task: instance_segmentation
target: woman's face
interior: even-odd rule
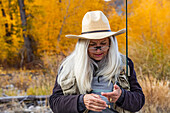
[[[103,59],[105,55],[106,56],[107,55],[109,48],[109,38],[104,38],[102,39],[94,39],[90,40],[89,46],[88,47],[88,51],[89,57],[97,61],[99,61]]]

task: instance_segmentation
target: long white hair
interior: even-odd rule
[[[85,94],[86,92],[91,90],[91,83],[93,78],[94,66],[94,65],[98,67],[98,64],[93,61],[88,55],[88,46],[90,42],[90,40],[88,39],[79,39],[76,45],[75,49],[62,63],[59,70],[57,82],[60,84],[63,79],[68,78],[75,76],[78,88],[81,94]],[[118,46],[116,38],[111,36],[110,39],[110,47],[107,55],[106,55],[104,63],[102,63],[102,65],[103,67],[98,71],[97,76],[100,75],[104,75],[107,80],[111,80],[114,75],[117,74],[119,69],[118,69],[121,64],[121,59],[120,54],[118,50]]]

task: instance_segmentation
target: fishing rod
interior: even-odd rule
[[[126,1],[126,73],[128,77],[128,12],[127,14],[128,10],[128,7],[127,0]]]

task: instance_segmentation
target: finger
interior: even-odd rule
[[[101,99],[101,97],[100,96],[96,94],[92,94],[92,96],[94,96],[96,98]]]
[[[93,94],[87,95],[84,96],[89,98],[85,98],[85,100],[87,103],[94,104],[97,106],[102,106],[106,107],[107,105],[105,101],[100,98],[98,98],[98,95]],[[97,97],[97,98],[96,99],[96,97]]]
[[[94,94],[93,95],[94,99],[93,97],[94,100],[91,100],[97,104],[95,105],[102,105],[106,106],[107,105],[105,101],[101,99],[102,98],[98,95]]]
[[[108,106],[107,105],[105,101],[100,99],[94,99],[93,101],[94,105],[104,107]]]
[[[100,107],[103,107],[104,108],[108,106],[105,104],[101,104],[93,102],[93,105]]]
[[[92,105],[102,107],[104,108],[105,107],[107,107],[107,106],[106,102],[101,99],[94,97],[94,95],[90,94],[86,94],[84,97],[84,102],[86,107],[89,108],[89,106],[94,106]]]
[[[103,93],[102,91],[101,95],[103,96],[110,97],[114,95],[114,92]]]
[[[117,99],[118,97],[119,96],[114,96],[110,98],[108,98],[112,101],[113,101]]]
[[[116,96],[120,96],[121,92],[121,88],[117,85],[115,83],[114,87],[114,91]]]
[[[89,110],[101,112],[103,110],[107,108],[105,107],[98,106],[94,105],[90,105],[92,106],[89,106],[88,110],[89,108]]]
[[[114,90],[117,90],[121,88],[119,86],[115,84],[114,86]]]
[[[104,102],[105,104],[101,104],[101,102],[100,104],[101,100],[100,99],[92,98],[93,99],[89,99],[89,101],[86,105],[87,109],[94,111],[96,111],[100,112],[104,109],[106,109],[107,105],[106,107],[105,103],[106,105],[105,100]],[[102,99],[102,103],[103,101]]]

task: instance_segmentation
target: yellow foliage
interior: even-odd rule
[[[33,16],[36,18],[32,19],[33,23],[32,22],[33,29],[29,32],[32,34],[38,45],[38,54],[47,53],[53,53],[54,54],[59,53],[57,54],[62,53],[65,55],[67,55],[73,50],[74,46],[73,44],[77,41],[76,40],[70,39],[65,38],[65,35],[70,33],[75,34],[80,34],[81,32],[81,24],[82,18],[85,13],[90,10],[97,10],[95,9],[101,10],[104,6],[104,1],[100,0],[87,0],[83,1],[77,0],[62,0],[62,2],[61,3],[57,1],[53,0],[48,1],[40,0],[35,0],[33,3],[27,4],[29,6],[30,10],[34,8],[34,7],[38,7],[38,9],[32,11]]]
[[[133,2],[129,4],[128,26],[129,24],[129,36],[128,34],[129,40],[130,49],[129,51],[130,55],[128,56],[134,60],[136,67],[135,67],[137,71],[138,72],[142,75],[151,75],[160,79],[161,78],[165,78],[169,79],[170,69],[169,71],[170,63],[170,58],[169,54],[170,50],[170,33],[168,32],[170,27],[170,17],[167,15],[170,15],[170,1],[168,0],[144,0],[146,1],[140,0],[136,0],[138,1],[131,1]]]
[[[14,58],[18,57],[18,54],[20,50],[22,47],[23,43],[23,39],[21,29],[20,23],[21,23],[19,16],[19,10],[17,9],[18,7],[18,2],[17,0],[13,0],[10,2],[6,0],[2,0],[0,8],[3,9],[3,13],[1,9],[0,20],[0,46],[1,44],[0,51],[1,53],[0,58],[0,62],[3,63],[5,61],[9,63],[10,62],[11,64],[16,62],[16,59]],[[2,15],[3,14],[5,15]]]
[[[26,34],[31,37],[33,52],[35,56],[35,59],[43,59],[45,55],[50,56],[61,55],[63,58],[70,54],[73,50],[78,39],[69,39],[64,36],[67,34],[81,34],[81,25],[82,19],[84,15],[87,11],[94,10],[100,10],[104,12],[107,16],[109,20],[112,31],[116,31],[120,29],[125,28],[125,5],[119,6],[122,12],[117,12],[114,6],[109,4],[116,2],[113,0],[110,2],[106,2],[103,0],[61,0],[61,2],[58,0],[24,0],[25,6],[24,8],[26,12],[27,28]],[[170,63],[169,64],[170,37],[169,39],[170,33],[169,31],[170,27],[170,11],[170,0],[129,0],[128,9],[128,24],[129,50],[130,56],[134,61],[137,66],[137,72],[141,70],[144,75],[148,73],[157,76],[167,76],[170,72],[168,70]],[[21,54],[24,46],[23,31],[22,32],[20,13],[18,4],[18,0],[11,0],[11,2],[6,0],[2,0],[1,9],[4,9],[6,16],[4,17],[1,12],[0,17],[0,53],[0,63],[6,62],[15,65],[19,65],[21,61]],[[117,36],[120,51],[125,54],[125,34]],[[6,36],[6,29],[12,34],[10,36]],[[5,27],[5,24],[8,24],[8,27]]]
[[[159,43],[163,44],[164,47],[166,47],[170,48],[169,42],[170,44],[170,37],[169,39],[170,33],[166,32],[169,30],[170,22],[170,11],[169,13],[170,7],[170,1],[168,0],[143,0],[145,1],[141,0],[139,1],[141,2],[133,1],[132,4],[129,4],[131,8],[133,5],[133,8],[129,11],[131,11],[129,17],[129,34],[133,41],[140,41],[145,42],[154,40],[158,42]],[[136,7],[137,6],[139,7]]]
[[[125,23],[126,25],[125,20],[125,19],[122,14],[120,15],[117,13],[115,8],[112,8],[110,12],[108,12],[110,25],[113,32],[114,31],[118,31],[118,30],[126,28]],[[125,42],[126,44],[125,34],[121,34],[123,35],[116,36],[116,37],[118,41],[119,50],[123,53],[125,54]]]

